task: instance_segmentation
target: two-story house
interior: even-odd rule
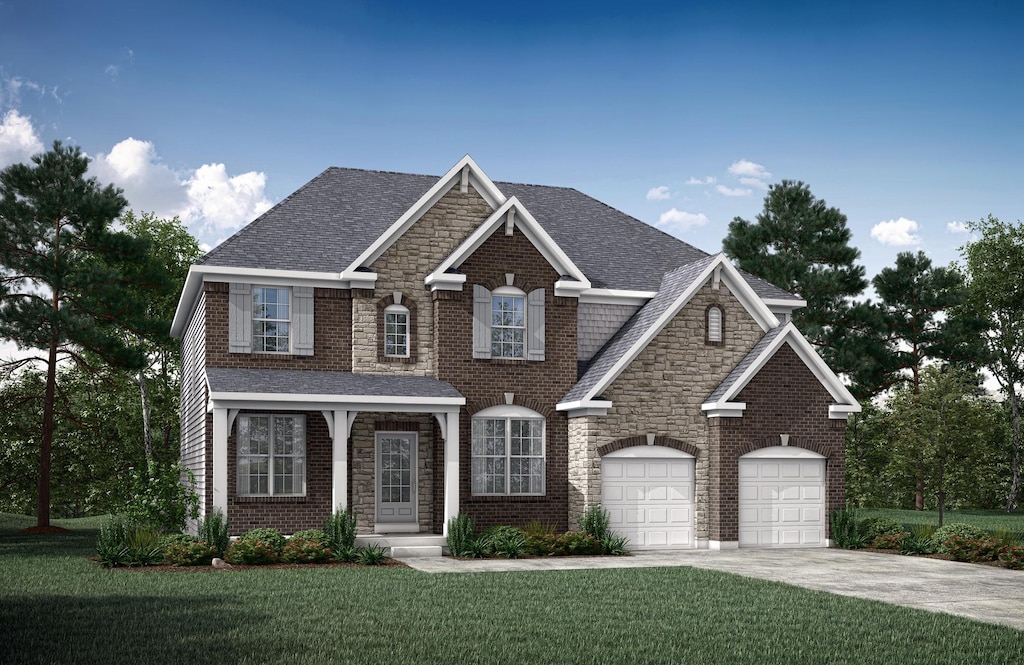
[[[859,405],[788,319],[804,301],[736,268],[722,255],[708,254],[573,189],[493,182],[468,155],[440,177],[331,167],[206,255],[189,272],[171,332],[182,338],[181,461],[196,474],[203,512],[222,509],[235,533],[266,525],[287,533],[318,526],[335,508],[354,508],[363,533],[443,534],[449,519],[464,511],[481,525],[541,522],[565,531],[591,505],[599,503],[610,512],[613,528],[629,537],[633,547],[825,546],[829,511],[844,505],[844,421]]]

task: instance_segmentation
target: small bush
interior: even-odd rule
[[[528,537],[535,535],[546,535],[555,534],[557,531],[557,527],[551,523],[543,523],[539,520],[534,519],[523,528],[524,536]]]
[[[229,524],[222,511],[218,508],[214,508],[212,512],[198,524],[199,539],[214,548],[216,557],[223,557],[230,545]]]
[[[490,545],[482,539],[474,539],[469,541],[467,548],[460,556],[471,558],[487,558],[492,552]]]
[[[161,535],[160,542],[161,546],[165,549],[173,545],[189,545],[196,542],[200,542],[200,539],[192,535],[179,533]]]
[[[871,517],[861,521],[858,526],[858,533],[864,538],[865,542],[872,543],[880,536],[885,534],[894,535],[900,534],[904,532],[903,525],[890,518],[884,517]]]
[[[122,516],[114,515],[101,528],[97,540],[97,553],[100,563],[105,567],[114,567],[126,565],[128,556],[127,545],[127,532],[134,526],[131,522]]]
[[[130,468],[125,477],[125,485],[121,494],[128,497],[121,512],[134,522],[151,525],[165,532],[179,532],[185,527],[186,519],[195,519],[198,515],[199,499],[194,490],[195,482],[193,474],[179,463],[167,466],[152,463],[146,468]],[[182,482],[183,477],[188,480],[187,484]]]
[[[871,542],[871,546],[877,549],[894,550],[901,550],[903,539],[909,534],[906,532],[901,532],[897,534],[889,533],[882,533],[875,537]]]
[[[901,554],[908,555],[917,555],[930,554],[934,553],[936,549],[933,537],[935,530],[935,526],[928,524],[911,526],[911,532],[902,539],[900,549]]]
[[[974,562],[993,561],[997,559],[1002,548],[999,542],[989,536],[985,536],[974,538],[958,535],[952,535],[942,543],[946,551],[955,561]]]
[[[359,552],[355,547],[351,547],[335,551],[332,549],[334,560],[343,563],[354,563],[358,561],[359,556]]]
[[[570,532],[562,534],[554,534],[535,536],[530,537],[527,541],[527,551],[531,554],[542,556],[559,556],[600,554],[602,550],[601,543],[588,534],[581,532]]]
[[[992,536],[1003,545],[1009,547],[1024,545],[1024,534],[1004,529],[999,529],[992,532]]]
[[[578,522],[579,530],[590,535],[600,541],[611,534],[609,515],[598,503],[590,507],[580,518]]]
[[[1024,546],[1016,545],[1010,545],[1002,548],[998,556],[998,560],[1002,566],[1016,570],[1024,570]]]
[[[470,544],[474,542],[475,524],[475,520],[469,515],[465,513],[460,513],[455,517],[451,518],[448,523],[448,527],[447,544],[451,555],[456,557],[469,556]]]
[[[330,561],[332,557],[332,552],[327,546],[322,532],[317,529],[313,535],[304,535],[310,532],[299,532],[288,539],[282,551],[281,559],[289,563],[322,563]]]
[[[322,529],[309,529],[295,532],[288,540],[289,542],[294,539],[299,538],[316,541],[326,546],[329,546],[326,534]]]
[[[357,517],[354,511],[346,510],[336,511],[325,520],[323,530],[327,546],[336,553],[355,549]]]
[[[377,545],[371,545],[359,550],[358,558],[358,562],[363,565],[372,566],[383,565],[388,559],[385,548]]]
[[[239,541],[260,541],[271,547],[277,557],[280,556],[286,542],[285,538],[277,529],[269,528],[255,528],[243,534],[239,537]]]
[[[836,548],[855,549],[863,547],[866,541],[865,537],[861,535],[858,529],[857,514],[853,508],[833,511],[830,515],[831,533],[833,544]]]
[[[933,535],[933,539],[939,552],[947,552],[945,545],[946,541],[955,535],[965,539],[972,539],[986,537],[988,534],[983,530],[970,524],[960,523],[952,523],[944,526],[936,530]]]
[[[525,540],[522,530],[516,527],[503,525],[496,525],[488,528],[481,533],[477,540],[489,549],[489,553],[495,553],[499,544],[510,542],[515,542],[518,538],[523,538],[525,545]]]
[[[216,549],[207,543],[199,540],[194,540],[188,543],[174,542],[165,546],[163,550],[164,563],[175,566],[196,566],[209,565],[217,554]]]
[[[629,553],[627,548],[628,538],[624,536],[616,535],[614,533],[601,540],[601,551],[603,555],[621,556]]]
[[[275,546],[263,540],[254,538],[246,539],[241,538],[230,545],[224,557],[225,561],[233,565],[264,565],[277,563],[281,558]]]
[[[526,548],[526,539],[523,533],[520,529],[513,527],[500,527],[486,539],[483,536],[479,539],[484,541],[495,554],[504,558],[513,559],[519,558],[524,552]]]

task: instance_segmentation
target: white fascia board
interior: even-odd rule
[[[192,266],[189,270],[175,312],[170,330],[170,336],[177,338],[182,337],[186,327],[194,311],[203,282],[202,275],[195,271],[196,266]]]
[[[581,294],[587,287],[580,283],[574,280],[559,280],[555,282],[555,295],[562,297],[572,297],[579,298]]]
[[[556,411],[569,412],[569,417],[574,417],[582,415],[606,415],[607,411],[612,408],[613,402],[609,400],[584,400],[569,402],[561,402],[556,405]],[[590,411],[598,411],[601,413],[590,413]]]
[[[469,180],[476,190],[493,209],[506,201],[506,197],[468,154],[460,160],[444,175],[415,203],[407,210],[342,272],[351,273],[361,266],[369,266],[375,261],[425,213],[455,185],[460,181],[463,168],[469,167]]]
[[[807,303],[804,299],[790,299],[764,298],[761,300],[770,308],[774,309],[791,310],[799,308],[806,307]]]
[[[829,418],[835,420],[847,420],[849,415],[853,413],[859,413],[862,409],[859,403],[853,405],[839,404],[829,405]]]
[[[727,285],[732,293],[765,332],[769,331],[779,325],[780,321],[765,302],[757,295],[735,267],[728,260],[724,253],[719,253],[712,265],[716,266],[722,266],[722,279]]]
[[[426,276],[424,281],[426,285],[431,287],[431,290],[450,290],[461,291],[467,279],[466,275],[458,273],[432,273]]]
[[[742,417],[746,408],[746,404],[741,402],[728,402],[720,401],[713,403],[705,403],[701,405],[701,409],[708,418],[719,417]]]
[[[500,206],[464,241],[425,278],[424,283],[435,288],[443,288],[432,285],[444,283],[454,276],[447,271],[457,268],[483,244],[504,223],[509,210],[516,210],[515,225],[531,242],[554,269],[561,274],[566,274],[575,279],[579,292],[589,288],[591,284],[584,274],[567,256],[517,198],[513,196],[509,198]],[[574,282],[559,280],[559,284],[568,285]]]
[[[588,288],[580,294],[580,303],[642,306],[657,295],[657,291],[645,291],[618,289]]]
[[[334,409],[365,410],[369,406],[375,410],[404,411],[437,411],[466,405],[465,397],[422,397],[400,396],[302,394],[280,393],[210,392],[210,400],[217,408],[280,408],[291,407],[312,410]]]

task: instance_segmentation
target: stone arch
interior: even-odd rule
[[[787,446],[792,447],[805,449],[821,455],[829,460],[835,459],[835,451],[829,450],[829,448],[820,442],[815,440],[811,440],[804,437],[791,435],[788,440]],[[739,447],[739,457],[740,457],[760,449],[782,445],[779,435],[774,435],[746,441]]]
[[[634,435],[636,436],[626,437],[605,445],[598,448],[598,454],[602,457],[612,452],[632,447],[648,445],[647,435]],[[654,437],[654,445],[662,446],[679,450],[691,455],[697,458],[701,456],[701,450],[694,445],[681,440],[670,437],[658,435]]]

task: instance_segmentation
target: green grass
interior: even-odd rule
[[[1002,510],[972,510],[944,511],[944,524],[966,523],[988,531],[995,531],[1002,530],[1024,534],[1024,510],[1019,509],[1009,514]],[[887,517],[906,525],[930,524],[938,527],[938,510],[922,511],[891,509],[857,509],[858,520],[870,517]]]
[[[18,535],[24,521],[0,516],[0,663],[175,663],[683,663],[974,663],[1019,662],[1024,658],[1024,634],[1008,628],[704,570],[682,568],[447,575],[429,575],[402,568],[367,569],[335,568],[152,573],[133,570],[104,570],[84,558],[92,553],[95,528],[59,535]]]

